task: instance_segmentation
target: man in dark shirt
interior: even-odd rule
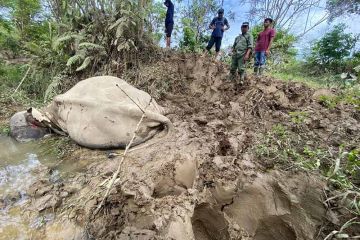
[[[224,9],[220,9],[218,12],[218,16],[214,18],[210,24],[209,28],[213,30],[210,41],[209,42],[207,47],[206,48],[209,52],[215,43],[215,49],[216,53],[215,57],[216,59],[218,55],[220,50],[222,39],[224,31],[229,30],[230,26],[227,19],[224,16]]]
[[[165,24],[166,42],[166,47],[169,48],[170,48],[171,42],[171,37],[173,29],[174,23],[173,16],[174,18],[174,4],[170,1],[172,0],[165,0],[164,4],[167,8],[167,11],[165,20]]]
[[[257,38],[255,50],[255,62],[254,69],[255,75],[262,75],[266,63],[266,59],[270,54],[270,49],[275,36],[275,31],[272,27],[273,20],[270,18],[266,18],[264,21],[264,30],[260,33],[259,34]]]

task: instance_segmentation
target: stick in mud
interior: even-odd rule
[[[124,152],[122,157],[119,162],[117,170],[113,175],[111,179],[107,188],[107,190],[102,200],[95,211],[95,215],[97,214],[105,202],[117,178],[120,172],[122,165],[129,150],[134,141],[138,131],[142,122],[146,116],[145,112],[146,110],[150,105],[153,99],[152,96],[148,104],[143,111],[132,99],[131,99],[129,95],[126,94],[124,90],[123,90],[117,85],[132,101],[136,104],[143,113],[134,131],[132,138],[129,143],[130,144],[127,144]]]
[[[30,71],[31,68],[30,65],[27,71],[24,76],[15,90],[11,95],[10,97],[14,100],[12,97],[14,96],[22,84],[26,78]]]

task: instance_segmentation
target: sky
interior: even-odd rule
[[[338,18],[330,24],[326,21],[316,27],[311,31],[307,33],[304,37],[299,40],[294,47],[297,49],[300,55],[308,49],[309,49],[314,41],[320,38],[335,25],[339,23],[344,23],[349,27],[346,31],[351,33],[360,34],[360,15],[354,16],[343,16]],[[242,22],[249,21],[247,14],[249,8],[249,4],[239,4],[244,1],[238,0],[224,0],[224,4],[225,16],[230,10],[235,13],[235,20],[229,20],[231,28],[224,34],[223,47],[231,46],[236,36],[240,33],[240,29]],[[319,20],[325,13],[325,6],[326,0],[322,0],[320,7],[311,11],[312,21],[315,22]],[[291,29],[291,33],[295,34],[304,28],[304,24],[306,17],[305,13],[304,16],[300,16],[295,26]],[[173,0],[175,3],[175,11],[179,4]],[[175,19],[175,23],[180,19]]]

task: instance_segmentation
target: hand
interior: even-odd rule
[[[270,54],[270,50],[266,50],[266,52],[265,52],[267,57],[269,57],[271,53]]]
[[[246,54],[243,59],[244,59],[244,62],[248,61],[250,57],[248,54]]]

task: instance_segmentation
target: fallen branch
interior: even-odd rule
[[[152,98],[151,98],[148,104],[144,110],[143,110],[138,106],[142,111],[143,113],[140,120],[139,121],[133,134],[132,138],[129,143],[126,147],[121,159],[118,165],[117,171],[114,173],[108,185],[107,186],[107,190],[102,200],[99,204],[95,212],[95,216],[97,214],[105,202],[110,193],[111,190],[119,174],[126,156],[129,151],[130,148],[134,141],[138,131],[142,122],[146,116],[145,112],[146,110],[150,105],[152,101]],[[131,99],[126,93],[125,94]],[[118,85],[117,86],[121,89]]]
[[[26,78],[31,68],[30,66],[27,71],[19,84],[15,90],[12,94],[11,97],[16,93]]]
[[[115,85],[131,100],[144,114],[145,112],[146,111],[142,109],[129,95],[117,84]],[[151,99],[149,104],[150,106],[151,101]]]

